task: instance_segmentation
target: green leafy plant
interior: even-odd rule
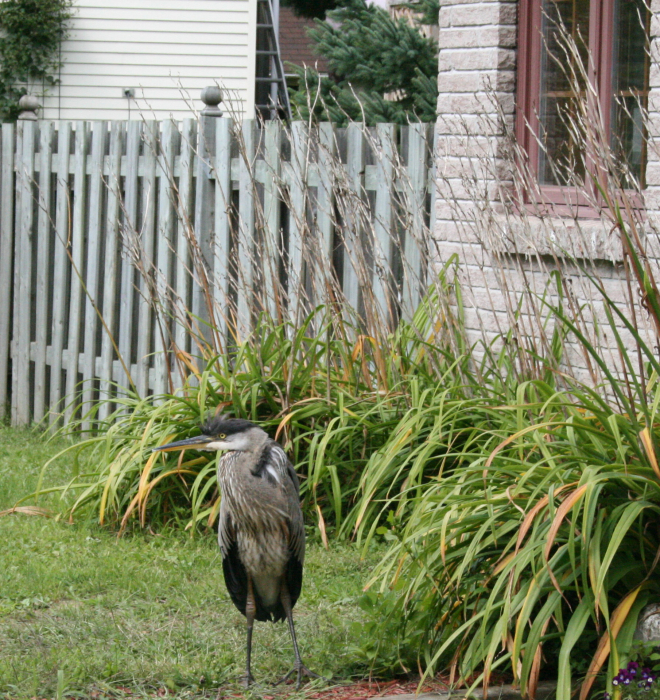
[[[438,370],[445,375],[444,395],[452,383],[455,403],[467,378],[466,357],[454,357],[453,324],[449,316],[441,329],[434,320],[440,289],[450,286],[443,279],[450,265],[411,323],[403,323],[380,344],[360,333],[358,328],[321,305],[296,330],[290,322],[277,323],[263,315],[254,332],[231,353],[211,357],[202,372],[193,368],[192,380],[179,394],[145,399],[129,393],[115,400],[117,410],[104,422],[98,422],[98,433],[64,450],[83,455],[80,463],[98,465],[98,471],[76,474],[70,483],[57,489],[68,498],[77,495],[67,512],[70,517],[91,506],[99,522],[123,529],[134,521],[143,525],[175,521],[191,528],[212,525],[218,512],[219,496],[216,486],[215,456],[191,451],[177,455],[153,453],[151,449],[168,441],[193,435],[208,412],[220,412],[260,422],[284,444],[303,480],[303,492],[309,513],[318,523],[325,539],[329,529],[350,535],[361,515],[351,509],[359,488],[359,477],[372,454],[407,427],[430,396],[437,394],[436,379]],[[411,478],[401,471],[391,474],[387,489],[402,485]],[[406,449],[414,450],[425,434],[424,428],[415,441],[406,436]],[[75,436],[81,423],[71,422],[66,431]],[[92,415],[81,417],[96,423],[99,404]],[[430,343],[429,338],[440,339],[444,333],[446,342]],[[425,479],[423,469],[414,479]]]
[[[621,700],[640,700],[643,698],[649,698],[655,700],[660,696],[660,687],[658,684],[658,676],[652,669],[636,661],[630,661],[625,667],[620,669],[617,675],[613,678],[612,683],[618,693]],[[604,693],[604,700],[611,700],[612,693]]]
[[[0,113],[5,121],[12,121],[19,115],[18,102],[21,96],[27,92],[30,84],[38,84],[40,90],[53,85],[57,82],[54,76],[61,64],[59,53],[61,42],[66,38],[68,22],[72,15],[72,0],[6,0],[0,4],[0,24],[3,34],[0,38]]]
[[[576,692],[584,700],[598,688],[618,695],[632,673],[633,635],[641,608],[660,597],[657,568],[660,545],[660,469],[658,462],[660,393],[657,348],[660,326],[659,294],[653,258],[643,219],[628,186],[634,179],[611,149],[585,98],[576,113],[565,117],[572,137],[597,162],[596,175],[586,181],[561,163],[567,184],[585,194],[594,210],[601,212],[603,228],[616,234],[622,251],[619,284],[629,292],[615,298],[600,265],[553,242],[542,249],[531,237],[523,240],[525,253],[507,247],[507,259],[493,255],[503,274],[520,273],[523,290],[509,307],[511,335],[496,338],[488,365],[497,377],[472,411],[473,431],[446,454],[447,461],[461,466],[379,500],[388,476],[379,473],[385,447],[374,456],[362,474],[360,512],[375,508],[391,512],[386,535],[392,544],[370,583],[388,599],[391,590],[401,590],[387,624],[397,620],[401,663],[410,666],[419,660],[429,673],[448,668],[455,682],[467,685],[488,684],[497,671],[521,686],[522,693],[534,697],[540,679],[557,679],[557,700],[568,700]],[[527,162],[511,138],[516,192],[534,192],[535,183],[520,164]],[[520,230],[531,225],[516,199],[507,195]],[[579,356],[590,372],[582,381],[568,363],[569,356]],[[580,298],[573,291],[570,269],[590,293]],[[549,282],[542,294],[527,279],[541,274]],[[374,535],[370,524],[359,525],[358,536],[368,542]],[[450,442],[442,425],[428,440]],[[536,215],[551,228],[553,220],[540,206]],[[520,330],[528,319],[539,321],[528,335]],[[566,39],[565,52],[570,56],[578,49]],[[537,367],[526,377],[514,367]],[[496,228],[494,211],[482,220]],[[482,174],[488,166],[486,157],[478,162]],[[501,216],[505,236],[511,220]],[[426,631],[421,641],[415,637],[420,628]],[[587,84],[585,75],[572,78]]]

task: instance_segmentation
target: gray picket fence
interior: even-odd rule
[[[0,216],[0,412],[9,409],[14,426],[46,419],[52,424],[84,413],[100,397],[112,397],[115,385],[128,386],[127,372],[140,396],[167,392],[167,361],[172,349],[153,303],[153,286],[166,290],[197,318],[203,318],[209,287],[221,305],[232,299],[238,336],[250,331],[256,305],[280,315],[273,295],[257,298],[257,292],[275,284],[274,277],[288,289],[287,309],[293,309],[310,282],[302,280],[310,249],[336,268],[338,284],[346,299],[357,309],[367,287],[388,315],[411,314],[422,292],[425,266],[423,244],[431,196],[429,125],[381,125],[370,131],[355,124],[341,130],[322,123],[310,134],[305,124],[294,122],[288,130],[280,124],[204,117],[181,121],[74,122],[26,121],[2,125]],[[360,275],[348,235],[338,244],[338,216],[353,235],[363,225],[349,212],[337,214],[338,188],[351,191],[372,219],[375,239],[367,266],[374,272],[371,280]],[[384,282],[394,269],[397,254],[414,273],[403,287]],[[175,324],[172,331],[178,347],[195,352],[184,326]],[[199,258],[208,270],[206,285],[199,284]],[[276,258],[273,267],[253,245]],[[406,198],[395,194],[407,188]]]

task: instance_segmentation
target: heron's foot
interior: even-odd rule
[[[255,679],[249,670],[240,680],[243,687],[247,689],[248,687],[256,682]]]
[[[321,678],[321,676],[310,670],[301,662],[296,662],[294,666],[288,673],[275,683],[276,686],[286,682],[291,678],[293,674],[297,674],[296,690],[300,688],[303,677],[314,678]]]

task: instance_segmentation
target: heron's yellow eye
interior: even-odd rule
[[[226,438],[226,434],[221,434],[217,437],[219,437],[219,439],[224,439]]]

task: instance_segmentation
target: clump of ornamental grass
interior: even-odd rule
[[[200,423],[212,412],[257,421],[285,446],[302,480],[302,493],[308,510],[326,540],[328,530],[350,533],[359,515],[351,512],[360,486],[360,475],[373,453],[387,443],[405,419],[419,412],[441,388],[453,404],[472,390],[465,382],[470,373],[466,358],[437,343],[436,320],[427,310],[436,306],[437,293],[431,292],[411,322],[402,322],[381,347],[342,317],[339,321],[326,307],[319,307],[296,329],[290,322],[275,323],[264,314],[249,337],[230,353],[211,357],[201,371],[191,365],[191,381],[174,394],[144,399],[129,393],[114,399],[115,409],[105,421],[100,421],[101,403],[84,419],[97,425],[97,433],[65,448],[87,465],[98,465],[97,472],[80,474],[59,490],[69,498],[65,516],[92,515],[102,524],[123,530],[133,524],[153,527],[168,523],[194,529],[212,527],[218,514],[220,498],[216,481],[216,456],[189,450],[181,453],[152,453],[154,447],[198,433]],[[400,469],[390,477],[382,495],[409,482],[411,476]],[[407,431],[405,450],[423,442],[426,430]],[[338,322],[353,333],[341,335],[336,328]],[[414,479],[426,479],[424,469]],[[462,421],[470,420],[464,411]]]
[[[190,309],[154,264],[139,231],[130,229],[131,217],[124,211],[124,246],[141,280],[140,291],[156,322],[155,343],[159,350],[155,369],[166,371],[168,394],[139,396],[134,389],[120,387],[83,417],[74,396],[65,415],[74,417],[63,431],[78,440],[70,450],[86,452],[84,463],[94,465],[95,471],[76,476],[60,489],[73,504],[65,508],[67,518],[93,515],[102,524],[118,528],[173,523],[194,529],[213,526],[220,496],[215,481],[215,458],[192,450],[176,455],[155,455],[150,451],[163,442],[192,435],[208,413],[221,413],[258,421],[286,447],[302,478],[305,503],[326,538],[326,531],[351,532],[347,519],[356,496],[360,474],[373,451],[383,445],[416,396],[441,381],[456,386],[456,397],[478,382],[471,372],[459,324],[449,302],[454,296],[453,260],[431,274],[405,260],[411,250],[428,260],[430,236],[424,218],[424,206],[401,157],[395,134],[357,126],[365,149],[392,178],[393,199],[389,211],[375,214],[371,195],[355,185],[340,157],[342,137],[314,125],[269,123],[258,130],[256,150],[263,155],[268,139],[282,136],[284,146],[294,143],[287,179],[267,157],[259,165],[271,170],[266,186],[247,144],[241,123],[235,123],[231,134],[254,199],[254,238],[249,238],[234,199],[216,182],[216,194],[223,196],[231,246],[225,278],[216,278],[216,266],[208,264],[221,250],[204,251],[180,201],[173,204],[188,245],[184,255],[173,250],[181,274],[190,273],[197,291]],[[308,185],[307,171],[318,167],[319,158],[329,171],[334,193],[325,204],[318,187]],[[286,208],[288,222],[273,224],[273,197]],[[357,292],[351,303],[343,287],[352,268]],[[290,250],[283,245],[285,233],[296,234],[298,243]],[[166,173],[176,200],[178,183],[174,171]],[[340,261],[328,258],[328,223],[332,244]],[[399,474],[394,483],[405,483],[406,474]],[[416,311],[412,299],[422,298]]]
[[[655,277],[654,224],[638,209],[643,197],[634,177],[611,149],[601,121],[590,111],[598,104],[572,38],[564,34],[563,46],[576,72],[568,77],[574,87],[575,111],[564,114],[567,130],[593,167],[594,177],[567,162],[553,164],[561,182],[581,193],[621,251],[618,267],[583,255],[592,248],[590,231],[577,220],[568,240],[559,220],[547,207],[511,133],[507,182],[502,182],[501,154],[484,154],[463,184],[475,192],[468,212],[462,202],[453,202],[457,221],[470,223],[471,242],[481,243],[500,278],[497,284],[508,300],[509,333],[484,342],[479,352],[498,379],[499,393],[486,389],[491,399],[473,407],[470,435],[452,443],[453,424],[440,419],[418,452],[433,452],[434,444],[451,445],[435,476],[379,499],[388,479],[381,466],[385,454],[397,452],[393,441],[374,454],[362,474],[358,513],[378,508],[385,525],[358,521],[357,536],[365,542],[382,535],[391,545],[372,578],[365,608],[374,611],[373,628],[374,645],[373,664],[410,669],[421,666],[428,675],[445,669],[456,684],[488,685],[495,673],[519,685],[524,696],[534,697],[540,679],[557,679],[557,700],[568,700],[576,693],[584,700],[600,685],[616,697],[629,676],[635,626],[643,605],[660,597],[657,569],[660,548],[659,385],[660,295]],[[478,196],[483,177],[501,183],[496,210]],[[538,193],[536,212],[519,206],[528,192]],[[622,300],[611,293],[612,272],[625,293]],[[520,367],[535,367],[537,371],[525,376]]]

